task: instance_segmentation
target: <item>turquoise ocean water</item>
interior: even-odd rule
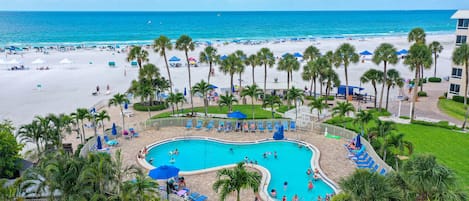
[[[165,35],[173,39],[182,34],[187,34],[200,41],[210,40],[257,39],[272,39],[302,37],[353,37],[406,34],[411,29],[418,26],[423,28],[430,33],[449,33],[454,31],[455,21],[449,18],[454,13],[453,9],[442,11],[322,11],[300,12],[0,12],[0,47],[9,45],[64,44],[142,44],[149,43],[159,35]]]

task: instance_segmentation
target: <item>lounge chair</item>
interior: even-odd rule
[[[386,174],[386,169],[384,168],[382,168],[379,174],[385,176]]]
[[[232,130],[232,122],[227,122],[225,128],[225,132],[231,132]]]
[[[237,132],[242,130],[242,122],[238,121],[234,124],[236,125],[234,130]]]
[[[372,160],[372,159],[370,156],[367,160],[361,161],[356,162],[357,165],[365,165],[369,164]]]
[[[267,129],[269,132],[273,132],[273,126],[271,121],[268,121],[266,124]]]
[[[199,196],[195,201],[205,201],[209,198],[207,196],[203,195]]]
[[[194,192],[189,195],[189,200],[195,201],[199,196],[200,198],[200,194],[196,192]]]
[[[365,153],[360,156],[356,157],[352,157],[351,159],[355,161],[363,161],[368,159],[369,157],[369,156],[368,152],[363,152]]]
[[[372,161],[368,164],[362,165],[357,165],[357,167],[362,169],[365,168],[369,169],[372,168],[375,163],[375,161],[374,160],[370,160]]]
[[[224,121],[219,121],[219,122],[218,126],[217,131],[220,132],[224,131],[225,127],[225,125]]]
[[[375,166],[369,171],[373,172],[376,172],[379,167],[379,164],[375,164]]]
[[[244,122],[243,125],[243,130],[244,132],[248,132],[249,131],[249,127],[248,122]]]
[[[256,132],[256,127],[255,122],[249,122],[249,131],[252,132]]]
[[[280,122],[276,121],[275,123],[274,121],[274,128],[278,130],[280,126]]]
[[[282,121],[282,124],[284,128],[284,131],[288,131],[289,130],[289,126],[288,121]]]
[[[262,121],[258,121],[257,123],[257,127],[260,132],[264,132],[265,130],[264,125]]]
[[[186,129],[191,129],[193,125],[192,119],[188,119],[190,120],[187,120],[186,125]]]
[[[200,130],[203,126],[203,120],[197,120],[197,125],[194,127],[198,130]]]
[[[106,144],[110,146],[114,146],[118,144],[119,142],[116,140],[110,140],[108,136],[106,135],[104,135],[104,139]]]
[[[132,138],[133,137],[139,137],[139,133],[134,130],[136,129],[132,128],[129,128],[129,130]]]
[[[296,122],[294,121],[290,121],[290,131],[296,131]]]
[[[206,127],[207,131],[211,131],[211,130],[214,126],[214,122],[215,124],[214,120],[210,120]]]

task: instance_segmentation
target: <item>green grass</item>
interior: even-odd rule
[[[276,111],[280,113],[284,113],[288,111],[289,110],[287,105],[281,105]],[[294,106],[290,106],[290,110],[296,108]]]
[[[466,111],[464,108],[464,104],[452,100],[444,99],[440,99],[438,102],[438,107],[441,111],[450,116],[459,120],[464,120],[464,116]]]
[[[261,106],[262,105],[254,105],[254,111],[256,120],[257,119],[268,119],[272,117],[272,113],[269,111],[264,110]],[[233,107],[233,111],[239,110],[241,112],[247,115],[247,119],[248,119],[252,118],[252,114],[251,105],[234,105]],[[217,106],[209,106],[208,109],[208,113],[215,114],[227,114],[228,112],[228,108],[226,107],[221,108]],[[158,118],[165,118],[170,117],[171,114],[172,116],[172,112],[166,112],[159,114],[152,117],[153,119]],[[195,106],[194,111],[200,113],[204,113],[204,107],[196,107]],[[190,113],[191,109],[187,109],[183,109],[185,110],[183,111],[178,112],[184,114]],[[275,118],[281,118],[281,116],[277,114],[274,114]]]

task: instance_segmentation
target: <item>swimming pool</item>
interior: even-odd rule
[[[287,141],[267,141],[256,143],[230,143],[204,139],[178,139],[176,140],[159,143],[149,149],[146,159],[147,162],[153,159],[151,164],[154,166],[169,165],[168,164],[176,166],[182,171],[194,171],[226,165],[244,161],[246,156],[251,161],[257,161],[259,165],[264,167],[271,173],[271,179],[267,190],[276,189],[279,199],[285,194],[289,200],[297,193],[301,200],[315,200],[319,194],[323,199],[325,195],[333,193],[334,189],[322,180],[313,181],[314,187],[313,191],[308,191],[308,181],[313,179],[306,174],[306,170],[310,168],[314,169],[311,164],[311,160],[314,154],[312,150],[305,147],[299,148],[298,143]],[[174,155],[169,153],[177,148],[180,154]],[[284,190],[284,182],[288,181],[288,188]],[[274,151],[278,156],[276,160],[274,157]],[[267,152],[267,159],[262,155]]]

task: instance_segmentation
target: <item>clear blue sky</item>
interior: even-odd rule
[[[69,10],[92,11],[192,11],[241,11],[264,10],[403,10],[440,9],[469,9],[469,0],[1,0],[0,6],[0,10],[12,11],[23,10],[69,11]]]

